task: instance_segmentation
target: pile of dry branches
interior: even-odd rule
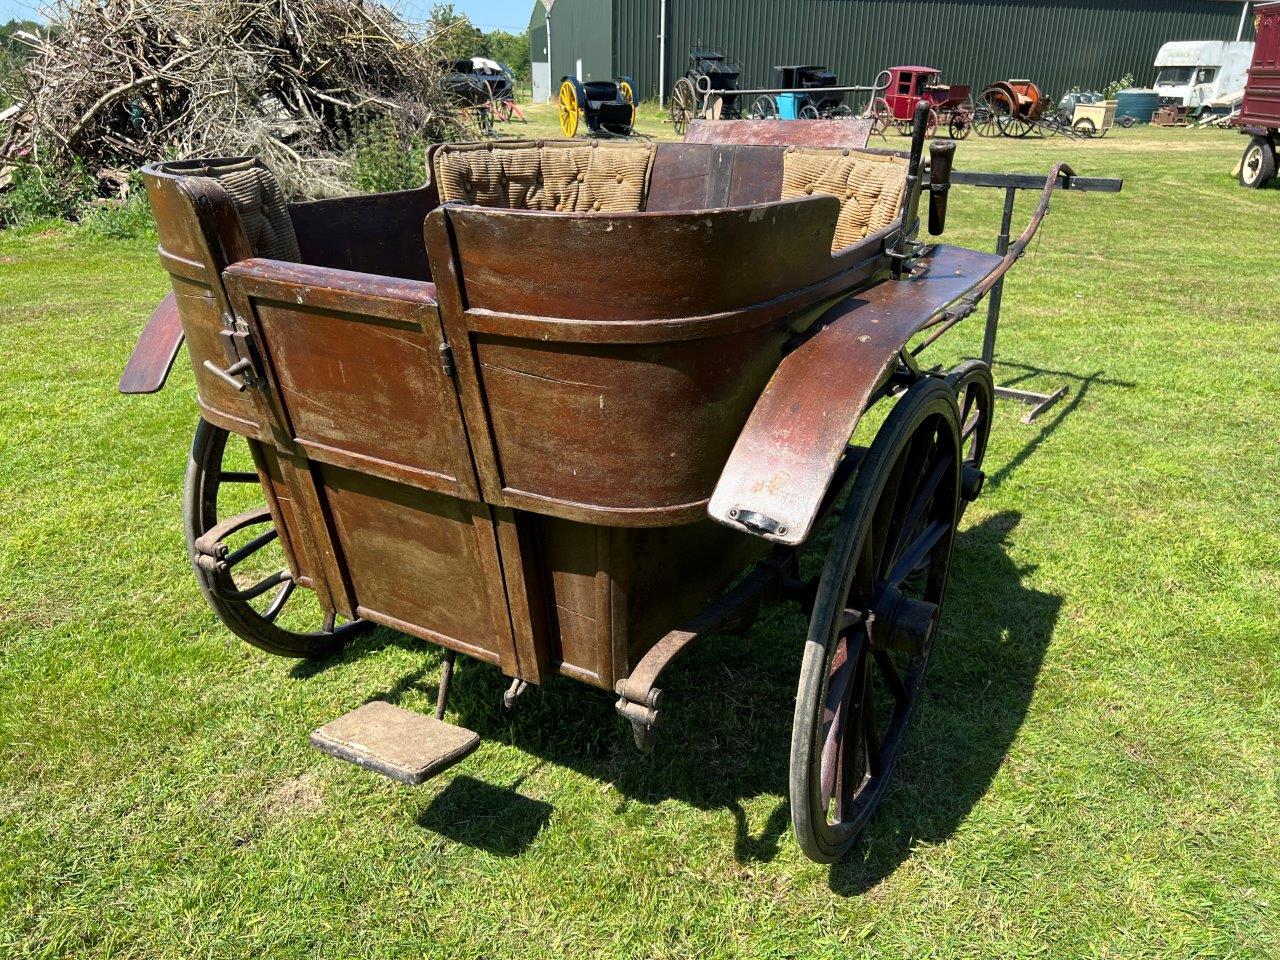
[[[130,169],[156,159],[249,153],[260,155],[279,174],[289,193],[314,196],[343,191],[345,153],[356,130],[380,115],[392,115],[400,126],[434,139],[447,138],[454,124],[449,98],[442,92],[436,52],[441,38],[416,29],[383,4],[358,0],[58,0],[48,11],[51,29],[46,36],[21,35],[33,53],[22,74],[23,90],[13,91],[21,106],[0,129],[0,167],[24,160],[60,170],[79,164],[106,184],[124,186]]]

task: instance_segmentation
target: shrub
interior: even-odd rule
[[[410,189],[421,185],[425,179],[425,148],[421,139],[411,135],[397,124],[392,117],[384,117],[366,126],[356,138],[352,183],[357,190],[368,193]]]
[[[8,227],[25,226],[51,219],[75,219],[96,192],[96,182],[78,164],[64,174],[54,174],[35,164],[22,164],[14,170],[11,187],[0,195],[0,225]]]

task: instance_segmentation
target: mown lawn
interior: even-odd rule
[[[669,675],[663,737],[651,759],[636,753],[609,697],[566,680],[529,693],[512,716],[500,709],[501,675],[472,661],[461,664],[451,714],[484,735],[478,754],[422,789],[402,788],[316,753],[306,743],[310,729],[376,695],[428,710],[440,662],[433,649],[382,630],[334,660],[306,665],[267,657],[233,640],[204,606],[186,563],[180,528],[181,477],[195,415],[191,374],[181,365],[163,394],[124,399],[114,386],[138,330],[167,285],[148,241],[94,241],[67,227],[0,237],[0,693],[0,957],[539,957],[1272,956],[1280,942],[1280,675],[1276,666],[1280,620],[1280,285],[1274,244],[1280,191],[1246,192],[1229,176],[1244,139],[1222,132],[1135,130],[1090,143],[966,141],[958,168],[1039,171],[1060,156],[1085,173],[1126,178],[1122,195],[1063,195],[1008,286],[996,380],[1072,393],[1045,421],[1028,427],[1013,402],[998,409],[985,496],[967,513],[940,642],[909,750],[881,813],[851,861],[827,869],[804,860],[788,831],[786,747],[804,625],[792,607],[771,609],[745,638],[711,638]],[[950,240],[989,247],[1000,209],[994,192],[956,191]],[[975,318],[948,345],[951,356],[976,353],[982,330]]]

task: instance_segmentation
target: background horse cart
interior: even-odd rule
[[[941,71],[935,68],[920,66],[897,66],[887,69],[888,78],[883,96],[874,99],[870,113],[876,117],[878,132],[883,132],[892,123],[902,135],[909,135],[917,106],[923,101],[929,109],[928,135],[933,136],[944,123],[951,139],[962,140],[968,136],[973,124],[973,107],[970,101],[970,86],[960,84],[945,84],[941,82]]]
[[[144,174],[173,291],[149,322],[120,383],[126,393],[159,390],[185,335],[201,411],[186,476],[185,527],[193,568],[208,603],[234,634],[275,655],[321,657],[378,623],[445,648],[436,717],[370,702],[313,733],[320,749],[416,784],[474,750],[478,736],[444,720],[456,652],[493,665],[512,680],[505,702],[558,673],[614,694],[641,747],[651,747],[664,709],[658,679],[674,658],[707,633],[744,628],[762,598],[799,603],[809,618],[793,724],[790,783],[792,819],[803,851],[824,862],[846,853],[883,795],[920,695],[946,593],[956,527],[966,504],[980,493],[994,397],[989,364],[975,359],[948,370],[925,367],[920,354],[976,308],[1023,252],[1046,212],[1052,189],[1076,183],[1069,168],[1053,168],[1027,230],[1000,255],[920,241],[920,219],[943,231],[954,143],[936,142],[925,160],[926,108],[917,111],[910,153],[735,143],[494,142],[433,147],[428,186],[404,192],[287,205],[269,171],[250,158],[154,164]],[[891,406],[869,443],[850,443],[861,417],[876,402]],[[557,271],[567,251],[590,262],[628,263],[627,271]],[[760,123],[771,132],[807,124]]]

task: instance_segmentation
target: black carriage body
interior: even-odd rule
[[[496,101],[504,101],[513,99],[513,84],[511,78],[501,70],[495,70],[487,65],[493,62],[470,58],[438,62],[445,72],[441,82],[443,89],[462,105],[473,107]]]
[[[833,115],[845,102],[844,93],[834,93],[824,94],[820,92],[825,88],[837,87],[839,83],[837,75],[825,66],[819,65],[774,65],[774,87],[781,89],[813,91],[802,95],[796,109],[801,110],[806,106],[811,106],[823,117]]]

